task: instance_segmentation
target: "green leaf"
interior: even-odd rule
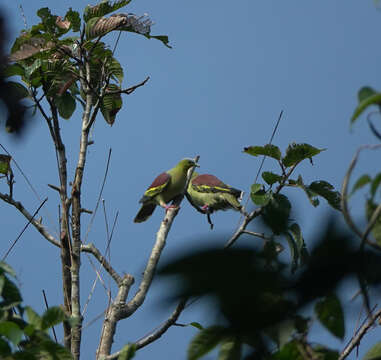
[[[339,355],[338,351],[334,350],[332,350],[324,346],[320,345],[315,345],[314,347],[314,351],[319,360],[338,360],[339,356]]]
[[[310,184],[308,188],[309,190],[318,195],[326,199],[329,205],[335,209],[339,211],[341,211],[341,196],[339,192],[338,191],[334,191],[334,187],[326,181],[321,180],[319,181],[315,181]]]
[[[43,331],[63,322],[64,321],[66,317],[64,312],[61,308],[56,306],[57,307],[51,307],[45,311],[45,312],[42,317],[41,328]]]
[[[11,157],[11,156],[3,154],[0,154],[0,173],[6,175],[8,175],[11,171],[10,165]],[[5,264],[5,265],[7,264],[3,263],[1,264]]]
[[[124,74],[123,69],[119,62],[114,58],[112,58],[108,64],[107,69],[106,71],[113,77],[117,79],[119,83],[120,86],[123,80],[124,76]]]
[[[298,224],[297,223],[293,223],[289,228],[289,235],[292,236],[296,246],[297,255],[300,265],[303,265],[307,263],[309,256],[304,239],[302,235],[301,230]]]
[[[300,352],[299,349],[297,340],[293,340],[283,346],[280,351],[279,351],[272,355],[271,359],[274,360],[304,360],[304,358]]]
[[[127,360],[131,359],[135,356],[136,350],[136,345],[134,344],[128,344],[123,347],[119,356],[118,355],[118,360]]]
[[[368,87],[363,87],[359,92],[358,96],[359,100],[359,103],[354,112],[351,118],[351,125],[352,125],[365,109],[372,105],[380,105],[381,103],[381,93],[376,93],[372,88]]]
[[[276,146],[271,144],[268,144],[264,146],[253,146],[245,147],[243,151],[244,152],[249,154],[253,156],[258,156],[262,155],[266,156],[279,160],[281,159],[281,153],[280,149]]]
[[[200,330],[203,330],[204,328],[200,323],[196,322],[192,322],[188,325],[190,325]]]
[[[276,234],[287,233],[289,217],[291,210],[291,203],[285,195],[281,194],[273,194],[273,195],[269,203],[265,206],[261,215],[264,221],[272,230]]]
[[[76,102],[74,97],[70,94],[70,93],[66,92],[61,96],[59,96],[55,97],[55,103],[58,109],[58,111],[61,117],[65,119],[69,119],[72,115],[75,110],[76,106]]]
[[[9,274],[10,276],[15,277],[16,277],[16,273],[12,267],[8,264],[3,261],[0,261],[0,268],[5,272]],[[0,161],[2,161],[2,157],[9,157],[9,160],[12,158],[8,155],[0,155]]]
[[[349,196],[353,195],[356,191],[360,189],[372,181],[371,177],[367,174],[364,174],[357,180],[353,187],[351,192]]]
[[[169,45],[169,40],[168,36],[164,35],[158,35],[154,36],[147,33],[146,34],[142,34],[149,39],[155,39],[161,41],[166,47],[171,48],[173,47]]]
[[[32,65],[26,67],[25,70],[25,77],[29,82],[34,72],[39,69],[42,65],[42,63],[41,59],[36,59],[32,64]]]
[[[371,232],[377,243],[377,244],[381,245],[381,217],[380,215],[376,221],[376,222],[371,231]],[[366,217],[369,222],[371,218],[378,205],[379,204],[374,203],[370,198],[366,202]]]
[[[15,64],[11,64],[5,67],[4,72],[4,76],[6,77],[15,76],[20,75],[18,76],[23,76],[25,72],[24,67],[17,63],[13,63]]]
[[[294,273],[296,270],[298,266],[299,254],[296,243],[291,235],[292,234],[286,233],[285,235],[289,245],[291,258],[291,273]]]
[[[94,6],[89,6],[91,5],[86,6],[83,17],[85,21],[86,22],[87,22],[92,18],[97,17],[101,17],[113,12],[127,5],[131,0],[117,0],[113,2],[111,1],[105,1],[103,0],[98,4]]]
[[[290,185],[299,187],[304,191],[308,198],[311,204],[315,207],[317,207],[318,206],[320,202],[319,201],[316,197],[316,194],[309,190],[309,188],[305,185],[301,176],[299,175],[297,180],[291,180],[290,178],[289,183]]]
[[[42,319],[30,306],[26,306],[25,309],[26,315],[27,313],[28,323],[31,325],[33,325],[33,327],[39,330],[43,329],[42,328]]]
[[[261,206],[267,205],[271,198],[271,193],[266,193],[263,189],[263,185],[261,184],[253,184],[251,187],[251,191],[250,195],[252,200],[256,205]]]
[[[22,298],[19,291],[18,287],[10,280],[6,277],[5,276],[4,288],[3,286],[2,296],[4,300],[1,307],[3,310],[6,309],[16,306],[22,302]]]
[[[11,355],[12,351],[11,348],[6,340],[2,338],[0,338],[0,354],[5,358],[10,355]],[[11,357],[10,359],[12,359]]]
[[[381,173],[378,173],[374,178],[372,182],[370,192],[373,199],[375,195],[379,186],[381,183]]]
[[[321,324],[335,336],[343,340],[345,333],[344,316],[340,300],[339,300],[335,294],[331,294],[319,301],[315,305],[315,312]]]
[[[282,160],[283,164],[285,167],[289,167],[297,164],[303,160],[306,159],[310,159],[314,156],[315,156],[326,149],[319,149],[305,143],[301,144],[297,144],[293,143],[288,146],[285,157]]]
[[[37,11],[37,15],[41,18],[45,31],[53,35],[57,35],[59,33],[59,29],[56,25],[56,20],[57,16],[51,14],[50,8],[46,7],[45,8],[41,8]]]
[[[277,324],[268,329],[266,329],[266,334],[277,344],[278,348],[279,349],[280,349],[285,345],[287,344],[295,330],[295,322],[293,319],[289,319]]]
[[[279,175],[271,172],[266,171],[262,173],[262,177],[265,182],[270,186],[277,182],[279,182],[282,180],[282,176]]]
[[[379,342],[373,346],[365,355],[362,360],[381,360],[381,342]]]
[[[13,345],[17,346],[21,340],[23,335],[23,331],[20,328],[15,322],[9,321],[1,321],[0,324],[0,335],[2,335],[7,338],[7,339],[13,343]]]
[[[187,359],[190,360],[196,360],[208,353],[213,349],[224,339],[226,332],[225,328],[221,326],[211,326],[211,327],[204,329],[197,333],[195,337],[194,337],[189,345]]]
[[[241,358],[241,348],[242,346],[241,342],[236,339],[232,338],[227,338],[222,341],[219,352],[218,356],[218,360],[240,360]]]
[[[86,25],[85,33],[88,40],[103,36],[112,31],[117,29],[121,31],[121,26],[126,23],[127,19],[125,14],[115,14],[114,16],[106,17],[95,17],[89,20]]]
[[[73,11],[71,7],[70,7],[65,16],[65,20],[66,19],[70,21],[70,26],[73,31],[76,32],[80,31],[81,23],[81,21],[79,13],[77,11]]]
[[[10,81],[9,81],[4,84],[7,86],[7,96],[11,97],[18,100],[25,99],[23,98],[29,97],[29,93],[28,89],[24,87],[21,83]]]
[[[103,97],[101,105],[101,111],[103,116],[107,123],[111,125],[112,126],[115,121],[116,116],[122,106],[122,101],[121,94],[119,93],[115,93],[113,94],[107,93],[109,91],[119,91],[120,89],[117,85],[113,84],[111,84],[106,88],[106,95]]]

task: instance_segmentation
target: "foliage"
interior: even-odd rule
[[[52,327],[61,323],[67,319],[62,309],[58,307],[50,307],[41,317],[28,306],[22,306],[22,298],[18,288],[14,282],[15,274],[11,267],[2,261],[0,264],[0,294],[2,298],[0,305],[0,354],[1,358],[12,359],[46,359],[67,360],[72,359],[71,353],[61,345],[57,344],[48,336],[48,332]],[[25,314],[27,318],[25,321]]]

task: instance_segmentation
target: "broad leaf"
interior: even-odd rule
[[[83,17],[84,17],[85,22],[87,22],[92,18],[97,17],[101,17],[111,13],[127,5],[131,0],[127,0],[105,1],[103,0],[98,4],[94,6],[89,5],[85,8]]]
[[[358,190],[362,188],[373,180],[371,178],[368,174],[364,174],[358,179],[354,185],[350,194],[350,196],[352,195]]]
[[[261,184],[253,184],[251,187],[251,191],[250,196],[254,204],[255,204],[259,206],[263,206],[267,205],[271,198],[271,193],[268,193],[263,190],[263,185]]]
[[[61,308],[56,306],[57,307],[51,307],[45,311],[45,312],[42,317],[41,329],[44,330],[48,329],[64,321],[66,317],[64,312]]]
[[[42,65],[42,63],[41,59],[36,59],[31,65],[26,67],[25,70],[25,78],[28,80],[30,80],[35,71],[39,69]]]
[[[33,327],[39,330],[43,329],[42,328],[42,319],[31,307],[27,306],[25,308],[25,312],[26,312],[29,324],[33,325]]]
[[[301,266],[302,265],[306,264],[309,256],[308,253],[304,239],[302,235],[301,230],[298,224],[297,223],[293,223],[289,228],[289,234],[293,239],[296,245],[297,255],[297,256]]]
[[[329,205],[335,209],[340,211],[341,209],[341,196],[339,192],[338,191],[334,191],[334,187],[326,181],[320,180],[321,181],[316,181],[311,183],[308,188],[310,190],[320,196],[326,199]]]
[[[294,340],[282,346],[281,350],[272,355],[271,360],[305,360],[301,353],[300,354],[298,343],[296,340]]]
[[[319,301],[315,304],[315,312],[318,318],[322,325],[328,329],[333,335],[343,340],[345,333],[344,320],[344,316],[342,307],[340,301],[335,294],[332,294],[327,296],[323,299]]]
[[[281,194],[273,194],[273,195],[270,201],[264,208],[262,213],[262,217],[264,221],[271,229],[275,234],[287,233],[289,217],[291,210],[291,203],[285,195]]]
[[[200,323],[196,322],[192,322],[188,324],[200,330],[203,330],[204,328]]]
[[[374,178],[372,182],[370,192],[373,199],[375,195],[377,191],[377,190],[381,183],[381,172],[374,177]]]
[[[15,322],[11,321],[1,321],[0,324],[0,335],[4,336],[5,337],[10,341],[11,341],[13,345],[17,346],[21,340],[23,335],[23,331],[20,328]]]
[[[70,119],[70,118],[75,110],[76,106],[76,102],[74,97],[70,94],[66,92],[61,96],[59,96],[55,97],[55,103],[58,109],[58,111],[61,117],[65,119]]]
[[[90,20],[86,25],[86,31],[85,29],[86,37],[88,40],[102,36],[112,31],[117,29],[119,30],[121,26],[125,25],[127,22],[127,16],[124,14],[116,14],[109,17],[95,17]]]
[[[146,33],[146,34],[143,35],[149,39],[155,39],[161,41],[166,47],[171,48],[173,47],[169,45],[169,40],[168,36],[164,35],[151,35]]]
[[[7,77],[19,75],[19,76],[23,76],[25,72],[24,67],[17,63],[13,63],[15,64],[11,64],[5,67],[4,72],[4,76]]]
[[[7,175],[11,170],[10,166],[11,156],[7,155],[0,154],[0,174],[2,174]]]
[[[21,83],[10,81],[9,81],[5,83],[7,87],[7,96],[14,98],[12,99],[17,99],[17,101],[18,101],[25,98],[29,96],[29,92],[27,88],[22,85]]]
[[[5,276],[4,288],[3,286],[2,296],[4,301],[2,303],[2,309],[5,309],[10,308],[17,305],[21,303],[22,299],[21,295],[17,286],[10,280],[6,277]]]
[[[132,359],[135,355],[136,351],[136,345],[134,344],[128,344],[123,347],[119,356],[118,355],[118,360],[128,360]]]
[[[2,272],[6,272],[8,274],[13,277],[16,277],[16,274],[12,267],[8,264],[3,261],[0,261],[0,270],[1,268]],[[3,157],[8,157],[10,161],[11,157],[8,155],[0,155],[0,160],[2,156]]]
[[[381,342],[379,342],[373,346],[365,355],[362,360],[381,360]]]
[[[108,73],[110,75],[116,79],[119,83],[119,85],[121,85],[124,75],[123,69],[119,62],[113,56],[113,59],[112,57],[107,65],[106,70]]]
[[[368,87],[366,87],[359,90],[359,103],[354,112],[351,118],[351,124],[353,124],[356,120],[362,113],[365,109],[372,105],[380,105],[381,103],[381,93],[377,93],[372,89]]]
[[[277,182],[279,182],[282,180],[282,176],[271,172],[266,171],[262,173],[262,177],[265,182],[270,186]]]
[[[286,155],[285,156],[282,160],[284,166],[287,167],[293,166],[306,159],[310,159],[314,156],[315,156],[326,149],[319,149],[305,143],[301,144],[295,144],[295,143],[289,145],[286,151]]]
[[[188,348],[188,352],[187,359],[190,360],[196,360],[208,353],[213,349],[224,339],[226,331],[224,327],[220,326],[211,326],[211,327],[204,329],[197,333],[195,337],[192,340]]]
[[[304,191],[308,198],[310,202],[314,207],[318,206],[320,202],[319,201],[316,197],[316,194],[311,191],[308,186],[305,185],[301,176],[299,175],[298,179],[296,181],[290,179],[289,182],[290,185],[299,187]]]
[[[112,125],[115,121],[116,116],[122,106],[122,98],[120,93],[109,93],[112,92],[116,92],[120,90],[120,88],[114,84],[110,84],[106,90],[106,94],[103,98],[101,105],[101,111],[104,118],[108,124]]]
[[[221,344],[218,356],[218,360],[240,360],[241,358],[241,350],[242,346],[241,342],[237,339],[232,338],[228,338],[224,340],[223,340]]]
[[[262,155],[266,156],[279,160],[281,159],[281,153],[280,149],[276,146],[271,144],[268,144],[264,146],[253,146],[245,147],[243,151],[253,156],[258,156]]]

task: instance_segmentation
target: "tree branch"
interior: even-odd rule
[[[380,308],[371,318],[371,319],[362,326],[353,337],[348,344],[341,353],[338,359],[338,360],[342,360],[346,358],[356,346],[360,344],[360,342],[363,337],[381,315],[381,310]]]
[[[96,247],[91,243],[87,244],[81,244],[81,252],[84,252],[92,254],[98,261],[100,264],[109,274],[114,280],[119,287],[122,283],[122,279],[123,280],[113,268],[111,265]]]
[[[60,248],[61,246],[59,241],[53,237],[41,223],[41,222],[33,218],[33,217],[25,208],[22,204],[21,202],[16,201],[5,194],[1,193],[0,194],[0,198],[4,201],[10,204],[19,210],[30,223],[41,233],[44,238],[54,245]]]

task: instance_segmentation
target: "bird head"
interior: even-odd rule
[[[186,158],[180,161],[178,165],[183,171],[187,171],[190,168],[194,166],[197,167],[199,167],[199,165],[195,163],[194,159]]]

